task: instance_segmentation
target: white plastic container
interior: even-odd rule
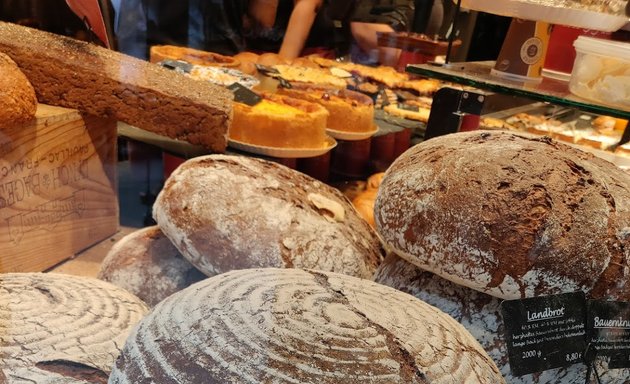
[[[576,56],[569,84],[570,91],[577,96],[613,107],[625,110],[630,110],[630,44],[621,42],[579,36],[575,41]]]

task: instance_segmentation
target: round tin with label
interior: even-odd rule
[[[545,59],[551,28],[549,23],[517,19],[513,19],[501,50],[494,67],[491,72],[493,75],[517,81],[535,82],[542,80],[542,70]]]

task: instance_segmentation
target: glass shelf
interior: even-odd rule
[[[557,105],[575,108],[588,112],[625,119],[630,119],[630,110],[622,110],[583,99],[571,94],[568,88],[568,82],[546,77],[539,83],[526,83],[511,81],[494,76],[489,73],[494,65],[494,61],[451,63],[444,65],[422,64],[408,65],[406,70],[410,73],[466,85],[485,90],[512,95],[525,97],[533,100],[547,102]]]

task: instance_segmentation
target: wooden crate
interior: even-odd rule
[[[0,272],[21,272],[42,271],[70,257],[115,233],[119,224],[116,172],[116,122],[90,116],[82,116],[78,111],[39,104],[35,121],[27,125],[0,130]]]

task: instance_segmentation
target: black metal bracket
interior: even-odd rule
[[[427,140],[435,137],[457,132],[462,128],[462,123],[466,115],[480,116],[486,98],[485,94],[480,93],[468,90],[464,90],[447,87],[444,87],[437,91],[433,98],[433,101],[424,139]]]

